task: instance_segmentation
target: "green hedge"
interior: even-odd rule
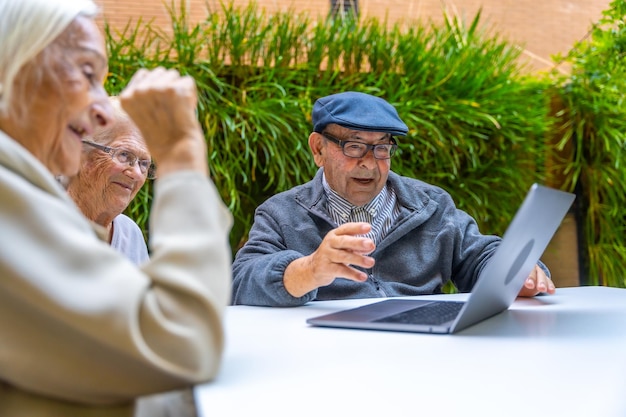
[[[580,196],[583,239],[583,259],[588,275],[588,283],[622,287],[626,287],[626,220],[624,212],[626,197],[626,167],[624,158],[626,149],[626,2],[622,0],[612,1],[601,19],[593,28],[588,39],[575,45],[566,57],[555,57],[572,65],[571,76],[564,81],[555,75],[558,97],[565,109],[558,115],[562,123],[559,130],[560,140],[558,146],[566,157],[562,164],[562,170],[566,179],[565,188],[578,190]]]
[[[106,88],[115,95],[139,67],[172,67],[197,79],[200,99],[199,116],[206,133],[211,174],[223,198],[236,218],[230,239],[234,252],[245,241],[256,206],[270,196],[310,179],[316,170],[306,142],[311,129],[310,112],[316,98],[346,90],[362,91],[383,97],[395,105],[410,129],[407,137],[399,140],[399,155],[394,157],[391,169],[403,175],[416,177],[443,187],[451,193],[460,207],[474,216],[485,233],[502,233],[532,182],[551,182],[555,160],[563,164],[567,178],[562,187],[573,190],[581,175],[580,158],[562,161],[564,144],[576,140],[568,127],[581,113],[573,111],[579,103],[571,91],[585,91],[584,86],[555,77],[529,76],[519,64],[519,48],[480,25],[480,13],[468,24],[454,16],[445,16],[444,24],[391,24],[377,19],[357,20],[352,18],[312,20],[308,14],[289,11],[270,15],[253,3],[243,8],[225,4],[218,10],[209,11],[205,21],[190,25],[185,8],[170,8],[172,26],[165,31],[149,22],[131,22],[120,32],[105,24],[110,70]],[[146,232],[152,189],[149,183],[127,210]],[[592,280],[606,270],[606,276],[624,276],[608,255],[590,264]],[[567,104],[568,111],[551,111],[555,95]],[[586,231],[592,253],[594,232]],[[624,283],[604,279],[603,284],[620,286]]]

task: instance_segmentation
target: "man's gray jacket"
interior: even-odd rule
[[[406,296],[441,293],[445,284],[450,280],[462,293],[470,291],[501,239],[496,236],[481,234],[474,219],[465,212],[457,209],[450,195],[442,189],[419,180],[402,177],[390,171],[387,185],[395,191],[401,210],[395,225],[379,243],[371,255],[375,260],[375,266],[368,271],[369,277],[366,282],[356,282],[340,277],[330,285],[319,288],[298,298],[291,296],[283,286],[283,273],[291,262],[315,251],[327,233],[337,227],[327,212],[327,200],[322,184],[322,168],[312,181],[272,197],[257,208],[247,243],[238,251],[233,266],[233,304],[272,306],[298,306],[313,300]]]

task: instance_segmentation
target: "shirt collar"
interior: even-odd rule
[[[325,192],[328,198],[330,207],[339,213],[346,221],[352,210],[360,208],[368,212],[373,217],[375,217],[379,211],[388,195],[388,188],[386,184],[379,194],[374,197],[370,202],[362,206],[355,206],[337,193],[331,188],[327,181],[324,173],[323,172],[322,182]]]

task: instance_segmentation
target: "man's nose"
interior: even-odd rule
[[[359,163],[363,166],[369,167],[373,167],[377,164],[376,159],[374,156],[374,149],[372,148],[367,151],[364,156],[363,156],[359,159]]]

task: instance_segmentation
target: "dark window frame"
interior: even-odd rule
[[[359,13],[358,0],[331,0],[330,5],[331,9],[330,11],[332,17],[345,17],[347,16],[358,17]]]

